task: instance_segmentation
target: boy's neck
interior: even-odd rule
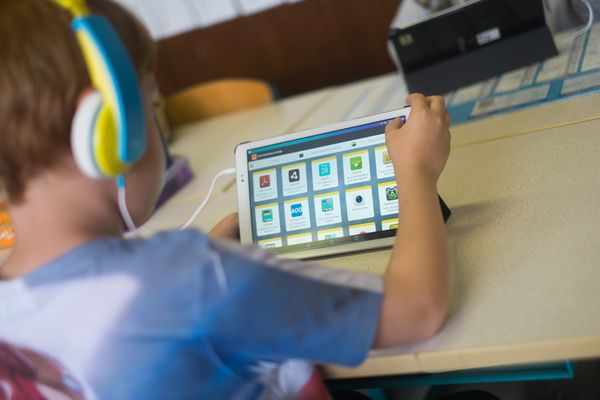
[[[123,234],[123,226],[115,199],[114,183],[110,182],[89,180],[78,173],[66,173],[62,170],[42,174],[30,180],[27,184],[24,200],[20,203],[9,207],[17,238],[14,248],[6,262],[0,269],[0,280],[14,279],[28,274],[85,242],[102,237],[117,236]]]

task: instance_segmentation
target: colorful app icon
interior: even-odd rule
[[[393,162],[392,161],[390,157],[388,152],[386,151],[385,150],[382,154],[383,163],[385,164],[389,164]]]
[[[300,179],[300,170],[296,168],[297,169],[292,169],[288,171],[289,182],[298,182]]]
[[[360,206],[365,204],[364,199],[365,198],[361,195],[356,195],[354,199],[354,205],[356,206]]]
[[[321,201],[321,208],[323,212],[329,212],[334,210],[334,207],[333,198],[323,198]]]
[[[298,204],[292,204],[291,207],[291,217],[294,218],[299,217],[303,215],[302,204],[300,203],[296,203]]]
[[[362,157],[360,156],[357,156],[350,158],[350,168],[352,171],[361,170],[363,167]]]
[[[257,160],[257,154],[252,154],[251,156],[251,160],[253,161]]]
[[[319,176],[322,177],[329,176],[331,173],[331,164],[328,162],[326,163],[319,164]]]
[[[271,183],[270,182],[270,175],[261,175],[259,178],[259,187],[262,188],[266,188],[270,187]]]
[[[397,200],[398,200],[398,190],[397,186],[392,186],[394,187],[387,187],[386,190],[386,198],[388,201]]]
[[[273,221],[273,210],[271,209],[267,209],[262,211],[262,222],[264,223]]]

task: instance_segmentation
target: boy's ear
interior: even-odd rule
[[[77,99],[77,106],[79,107],[85,100],[85,99],[96,91],[93,87],[89,86],[82,90]]]

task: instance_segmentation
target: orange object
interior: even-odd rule
[[[0,248],[6,248],[10,247],[14,244],[15,238],[14,230],[12,222],[10,216],[3,206],[0,202]]]
[[[201,84],[185,89],[166,98],[165,104],[166,114],[170,124],[173,127],[224,114],[272,103],[274,99],[271,87],[265,82],[251,79],[224,79]]]

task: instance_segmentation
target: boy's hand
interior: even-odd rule
[[[208,232],[209,236],[216,239],[223,238],[239,240],[240,236],[239,229],[239,218],[238,213],[232,213],[223,219]]]
[[[443,97],[438,96],[426,97],[418,93],[409,95],[406,102],[413,108],[406,123],[398,118],[388,124],[385,129],[387,149],[393,162],[398,183],[401,184],[402,178],[408,174],[417,173],[420,178],[430,179],[432,183],[436,183],[446,163],[450,149],[450,135],[449,131],[450,117],[446,110]]]

